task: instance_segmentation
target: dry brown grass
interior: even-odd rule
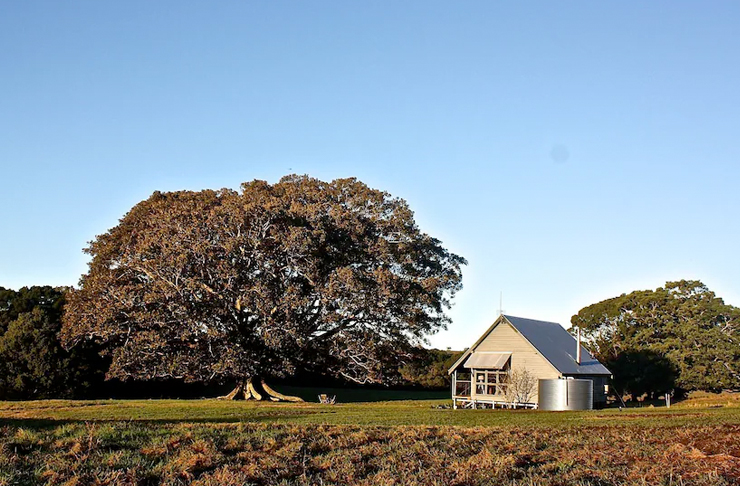
[[[701,408],[740,407],[740,392],[734,392],[712,393],[706,392],[691,392],[685,401],[679,403],[675,406],[693,408]]]
[[[101,485],[449,485],[623,485],[632,484],[721,485],[740,484],[740,425],[681,427],[584,426],[552,430],[544,428],[454,427],[369,427],[330,425],[210,424],[149,425],[129,423],[112,423],[99,425],[73,424],[35,430],[10,426],[0,428],[2,447],[0,484]]]
[[[324,406],[318,404],[278,405],[208,401],[113,401],[81,402],[61,401],[0,403],[0,485],[249,485],[272,486],[305,485],[519,485],[542,486],[581,485],[740,485],[740,402],[735,395],[698,394],[668,410],[663,407],[581,412],[482,411],[438,409],[439,402],[394,402]]]

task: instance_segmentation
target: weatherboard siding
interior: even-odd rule
[[[550,379],[559,378],[561,375],[522,335],[507,322],[502,321],[471,351],[476,352],[491,351],[512,353],[511,362],[512,369],[527,369],[537,379]],[[537,403],[537,387],[535,386],[533,403]]]

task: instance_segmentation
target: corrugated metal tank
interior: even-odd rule
[[[539,409],[544,410],[589,410],[593,409],[593,384],[591,380],[583,379],[540,379],[538,383],[538,389]]]

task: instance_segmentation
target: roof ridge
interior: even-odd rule
[[[510,318],[524,320],[535,322],[551,324],[554,324],[559,326],[565,329],[560,323],[553,321],[547,321],[539,319],[535,319],[524,317],[514,316],[506,314],[502,315],[508,319]]]
[[[579,363],[575,362],[575,358],[572,353],[576,348],[576,341],[569,331],[559,323],[555,322],[513,316],[506,314],[500,314],[493,323],[480,337],[473,345],[466,349],[452,367],[448,370],[448,374],[461,365],[502,320],[509,324],[556,370],[563,375],[594,374],[599,375],[612,373],[596,359],[590,351],[581,344],[584,359]]]
[[[513,316],[504,316],[507,320],[556,370],[563,374],[612,374],[609,370],[595,358],[587,348],[580,344],[580,348],[585,352],[584,357],[590,361],[586,362],[583,360],[579,363],[575,361],[575,357],[564,347],[550,347],[556,342],[565,345],[562,339],[568,336],[567,345],[578,345],[572,334],[559,323],[526,318],[520,318]],[[549,329],[558,331],[553,335],[551,331],[544,332],[550,336],[543,341],[539,332],[532,329],[526,329],[530,326],[534,327],[540,324],[547,324],[553,326]],[[565,362],[563,353],[569,358]],[[593,370],[586,369],[594,366]]]

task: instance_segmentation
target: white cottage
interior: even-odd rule
[[[607,380],[612,373],[594,358],[575,338],[558,323],[501,315],[493,324],[457,361],[448,371],[452,378],[452,397],[455,408],[460,407],[477,408],[481,406],[495,407],[513,405],[534,408],[538,407],[537,379],[566,379],[570,378],[587,379],[593,381],[593,405],[598,408],[606,403]],[[516,387],[521,388],[522,375],[535,383],[528,393],[513,393]]]

